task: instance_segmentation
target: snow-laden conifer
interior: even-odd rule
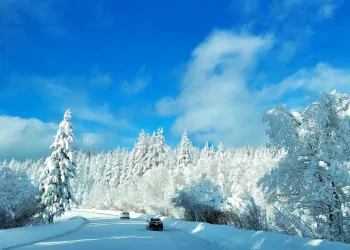
[[[167,146],[164,135],[163,134],[163,128],[159,127],[156,134],[156,166],[165,166],[167,159],[167,155],[166,148]]]
[[[74,127],[70,121],[71,119],[71,113],[69,109],[64,113],[64,119],[60,124],[54,141],[50,148],[53,149],[51,156],[46,159],[44,170],[42,171],[41,178],[42,182],[40,187],[41,189],[41,201],[44,208],[43,219],[48,223],[53,223],[53,216],[61,216],[65,211],[70,210],[72,204],[75,200],[71,186],[70,180],[75,177],[75,165],[71,145],[74,139],[73,131]]]
[[[180,171],[184,171],[187,167],[190,161],[189,143],[189,139],[188,139],[186,130],[185,130],[182,136],[178,152],[177,163],[177,167],[178,167]]]
[[[142,129],[139,135],[138,141],[135,145],[135,165],[133,169],[132,168],[132,173],[133,179],[143,175],[144,171],[148,169],[147,165],[149,164],[147,159],[149,147],[149,136],[145,133],[146,132]]]

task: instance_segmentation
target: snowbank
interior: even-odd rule
[[[99,214],[120,216],[120,213],[123,211],[106,210],[90,209],[75,209],[75,208],[71,210],[74,212],[83,212],[94,213]],[[130,212],[130,217],[132,218],[136,218],[142,214],[140,214],[134,215],[136,213]],[[133,213],[134,216],[132,216]]]
[[[229,226],[221,225],[214,225],[206,223],[192,222],[187,222],[171,218],[162,218],[164,222],[164,226],[176,229],[191,234],[208,242],[216,244],[225,249],[245,250],[249,249],[270,250],[276,249],[281,250],[289,249],[298,250],[310,250],[308,249],[327,250],[334,249],[341,250],[350,249],[350,245],[342,243],[336,243],[323,240],[312,240],[312,239],[286,235],[273,232],[251,231],[237,229]]]
[[[0,230],[0,248],[1,250],[19,246],[29,244],[56,237],[73,231],[79,228],[87,221],[81,217],[76,216],[72,213],[66,213],[63,217],[55,219],[53,224],[17,228],[2,230]]]
[[[350,244],[335,242],[331,242],[324,240],[311,240],[313,239],[294,236],[290,236],[273,232],[252,231],[239,229],[224,225],[214,225],[206,223],[194,222],[188,222],[173,218],[169,218],[158,215],[146,215],[134,212],[130,212],[130,217],[133,218],[143,220],[147,220],[153,217],[160,217],[164,224],[164,231],[168,228],[182,231],[188,234],[190,234],[203,240],[219,246],[224,249],[233,250],[316,250],[328,250],[332,249],[341,250],[350,250]],[[80,210],[81,211],[92,212],[119,216],[120,211],[100,210],[90,209]]]

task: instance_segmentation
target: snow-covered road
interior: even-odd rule
[[[63,236],[34,244],[21,247],[14,249],[38,249],[42,250],[47,249],[63,249],[67,250],[72,249],[126,249],[130,250],[135,249],[139,250],[142,249],[164,249],[168,250],[179,249],[191,249],[195,250],[203,249],[210,250],[219,249],[218,247],[207,243],[195,237],[177,230],[173,230],[165,227],[163,231],[149,231],[145,229],[146,222],[138,219],[122,220],[115,216],[83,212],[79,212],[76,214],[88,219],[89,222],[78,230]]]

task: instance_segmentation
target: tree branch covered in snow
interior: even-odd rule
[[[284,106],[278,106],[265,115],[264,120],[268,125],[267,133],[270,138],[270,143],[276,150],[282,148],[286,150],[287,154],[275,168],[260,181],[260,185],[264,188],[268,203],[283,205],[291,213],[299,216],[303,220],[315,225],[315,230],[320,237],[336,241],[345,241],[344,210],[350,206],[350,174],[349,170],[350,152],[350,97],[334,91],[329,94],[325,93],[315,97],[317,101],[296,112],[288,112]]]
[[[38,215],[41,211],[39,200],[39,192],[37,188],[30,181],[26,173],[13,171],[13,170],[6,166],[0,166],[0,229],[12,228],[15,227],[24,226],[32,221],[35,215]]]
[[[41,200],[44,207],[43,219],[48,223],[53,223],[53,216],[61,216],[65,211],[70,210],[71,205],[75,200],[70,182],[70,179],[75,178],[75,164],[73,158],[73,153],[71,149],[71,144],[74,139],[73,131],[74,127],[70,122],[71,116],[70,110],[67,110],[64,115],[64,119],[60,124],[54,142],[51,146],[51,149],[54,149],[50,157],[46,159],[44,168],[40,177],[41,182]]]

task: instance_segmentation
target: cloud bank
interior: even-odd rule
[[[237,33],[227,30],[216,30],[194,49],[181,83],[179,96],[169,96],[161,99],[155,104],[159,116],[174,116],[174,122],[170,130],[179,137],[186,128],[193,140],[199,143],[203,143],[207,140],[216,144],[222,142],[228,146],[239,146],[250,145],[255,146],[264,145],[266,141],[265,127],[261,120],[265,111],[287,96],[292,95],[295,102],[289,104],[296,105],[302,102],[307,92],[329,91],[336,89],[343,91],[350,91],[350,71],[346,69],[336,69],[325,63],[320,63],[309,69],[302,69],[278,83],[272,84],[266,84],[260,89],[253,88],[252,83],[256,77],[255,67],[269,58],[269,51],[273,48],[274,40],[272,35],[258,36]]]

